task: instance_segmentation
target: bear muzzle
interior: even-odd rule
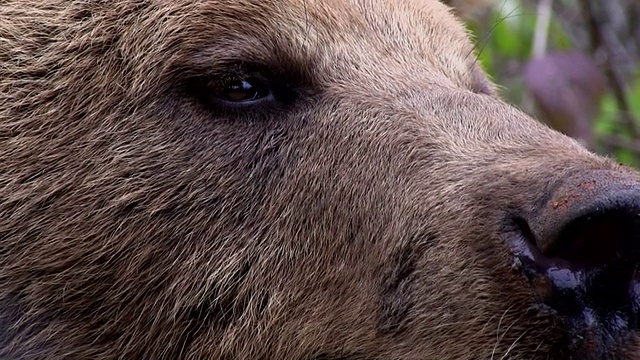
[[[522,272],[532,287],[541,311],[557,316],[566,330],[569,350],[573,357],[584,358],[607,358],[615,355],[615,348],[634,339],[634,332],[637,328],[640,305],[640,275],[637,270],[640,263],[640,181],[631,173],[609,170],[590,170],[572,174],[556,185],[549,199],[525,217],[513,219],[515,233],[506,240],[514,255],[514,268]]]

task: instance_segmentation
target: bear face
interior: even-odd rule
[[[0,357],[10,359],[140,358],[149,359],[363,359],[560,358],[636,358],[637,303],[634,276],[639,188],[637,173],[588,152],[571,139],[549,129],[501,101],[477,63],[473,47],[460,23],[437,1],[292,0],[71,2],[70,1],[6,1],[0,8],[0,326]],[[585,214],[598,219],[593,226],[582,222]]]

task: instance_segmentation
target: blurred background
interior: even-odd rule
[[[591,150],[616,158],[622,163],[640,168],[640,0],[445,0],[466,23],[476,42],[478,60],[500,88],[501,97],[556,129],[579,140]]]

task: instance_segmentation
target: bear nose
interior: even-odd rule
[[[535,215],[530,218],[528,223],[537,248],[547,257],[560,259],[577,268],[588,269],[600,268],[627,259],[635,263],[640,237],[640,183],[629,174],[610,171],[592,171],[571,176],[558,186],[545,206]]]
[[[611,171],[589,171],[570,176],[557,186],[542,208],[525,219],[517,220],[520,235],[510,242],[516,256],[516,267],[520,267],[531,283],[544,308],[562,317],[571,329],[575,341],[595,341],[601,345],[614,334],[633,329],[637,326],[640,295],[640,288],[636,274],[640,259],[640,182],[630,174]]]

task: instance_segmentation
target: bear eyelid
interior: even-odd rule
[[[298,92],[286,82],[286,77],[278,75],[267,67],[238,62],[225,65],[217,65],[214,71],[202,72],[187,79],[185,88],[187,94],[209,109],[218,112],[230,111],[236,113],[279,107],[293,103],[299,96]]]

